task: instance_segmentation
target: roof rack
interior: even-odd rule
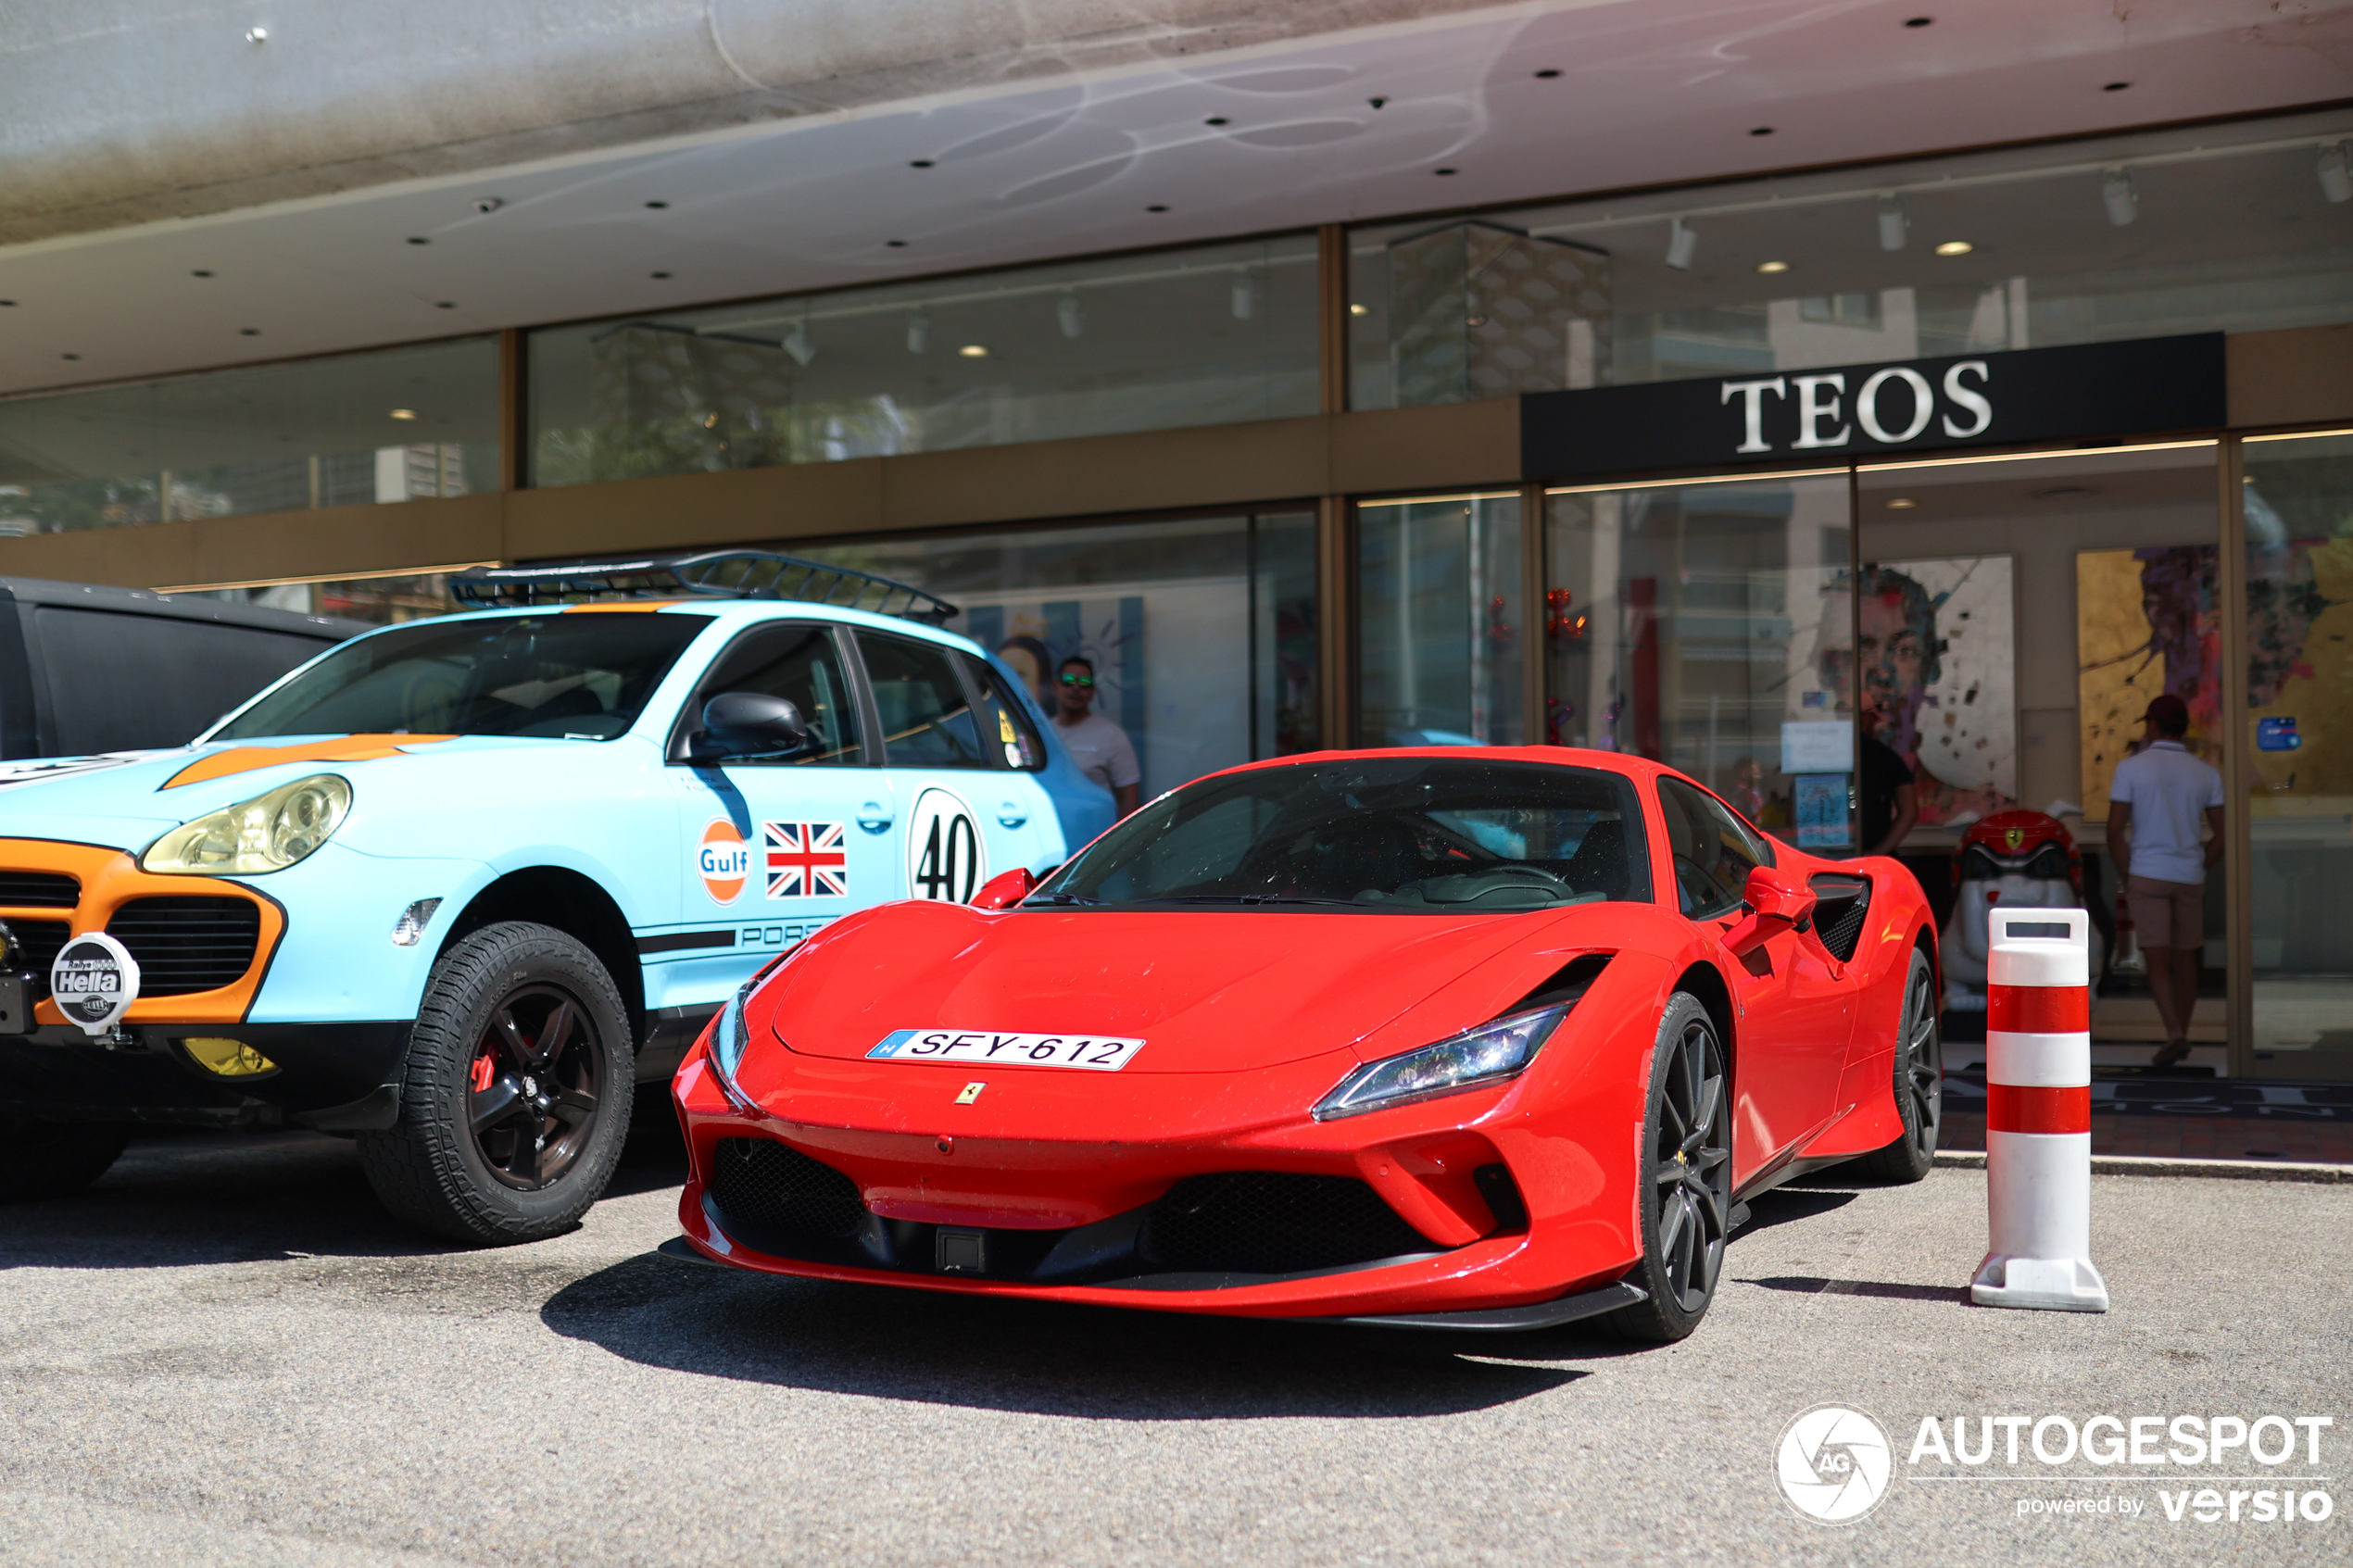
[[[720,550],[689,555],[554,566],[475,568],[451,577],[447,586],[452,598],[472,608],[523,608],[614,599],[711,597],[792,600],[912,619],[937,626],[960,613],[958,607],[922,589],[868,572],[766,551]]]

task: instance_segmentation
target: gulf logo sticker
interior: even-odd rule
[[[724,905],[734,902],[743,891],[751,873],[753,855],[739,831],[727,819],[714,819],[704,828],[696,856],[696,867],[710,898]]]

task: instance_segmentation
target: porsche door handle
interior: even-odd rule
[[[1028,812],[1015,802],[1006,801],[1000,806],[998,819],[1001,825],[1008,829],[1017,829],[1025,825],[1028,820]]]
[[[857,820],[862,829],[871,834],[881,834],[892,826],[893,816],[877,802],[866,802],[859,809]]]

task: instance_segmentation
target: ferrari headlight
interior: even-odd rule
[[[1350,1073],[1313,1109],[1316,1121],[1338,1119],[1509,1080],[1523,1071],[1569,1011],[1567,1005],[1556,1005],[1496,1020],[1430,1046],[1365,1064]]]
[[[348,814],[353,794],[346,779],[322,773],[293,782],[261,796],[193,820],[163,835],[140,857],[142,870],[159,874],[259,874],[285,869],[310,855],[330,838]]]
[[[709,1058],[724,1086],[737,1098],[742,1098],[736,1086],[736,1075],[749,1039],[746,1003],[760,976],[741,986],[723,1008],[714,1022],[709,1047]]]

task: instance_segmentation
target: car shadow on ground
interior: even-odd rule
[[[480,1251],[409,1230],[386,1214],[363,1176],[353,1140],[302,1131],[248,1133],[157,1126],[141,1130],[114,1167],[91,1188],[68,1198],[0,1208],[0,1270],[14,1267],[120,1269],[325,1258],[417,1258]],[[663,1085],[642,1091],[633,1111],[633,1129],[606,1195],[617,1198],[682,1185],[687,1173],[684,1145]]]
[[[554,1293],[540,1312],[549,1329],[643,1365],[736,1381],[979,1409],[1116,1420],[1165,1420],[1441,1415],[1490,1408],[1549,1391],[1590,1374],[1579,1370],[1490,1364],[1458,1353],[1490,1345],[1456,1336],[1143,1311],[766,1276],[689,1263],[649,1252],[577,1280]]]

